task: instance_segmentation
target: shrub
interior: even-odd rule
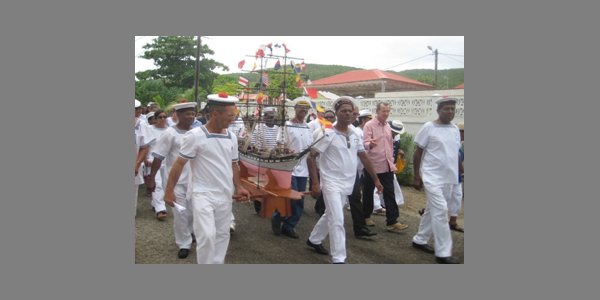
[[[406,132],[401,135],[400,140],[400,148],[405,152],[406,166],[402,173],[396,175],[398,181],[400,185],[407,186],[412,186],[413,182],[413,165],[412,158],[415,148],[414,140],[414,136],[407,132]]]

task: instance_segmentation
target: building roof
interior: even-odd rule
[[[453,88],[455,89],[464,89],[464,83],[463,83],[459,85],[455,87]]]
[[[312,81],[312,85],[326,85],[346,83],[366,81],[370,81],[379,80],[385,79],[393,81],[397,81],[409,84],[426,87],[432,87],[431,85],[393,73],[374,69],[371,70],[356,70],[350,71],[340,74],[329,77],[316,80]]]

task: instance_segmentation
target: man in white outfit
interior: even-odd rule
[[[173,207],[176,200],[174,189],[186,163],[190,162],[191,180],[193,187],[191,195],[193,214],[193,228],[196,239],[197,264],[223,264],[225,259],[230,237],[230,227],[232,215],[232,197],[241,200],[248,200],[251,194],[242,186],[239,175],[239,161],[237,137],[226,129],[235,119],[237,98],[221,93],[208,96],[210,117],[206,125],[190,130],[184,135],[178,157],[170,171],[165,192],[165,201],[169,206]]]
[[[421,219],[418,232],[412,239],[413,247],[436,256],[436,262],[443,264],[453,264],[460,263],[452,255],[452,239],[448,222],[448,203],[450,199],[453,186],[458,184],[459,166],[460,132],[456,126],[450,122],[454,119],[456,99],[452,98],[441,98],[436,101],[437,107],[438,119],[425,123],[415,137],[414,141],[417,147],[413,156],[414,168],[414,187],[420,191],[424,186],[427,199],[427,205]],[[426,244],[433,235],[434,241],[434,248]]]
[[[322,242],[329,233],[332,263],[345,263],[346,253],[343,205],[352,192],[355,182],[358,159],[362,162],[365,168],[374,178],[374,184],[378,191],[382,192],[383,188],[365,152],[364,146],[357,133],[348,127],[354,119],[353,113],[354,103],[353,99],[349,97],[341,97],[332,103],[337,116],[337,124],[332,128],[325,129],[323,138],[312,148],[308,161],[308,166],[312,184],[311,191],[314,198],[322,193],[325,203],[326,210],[313,229],[305,244],[315,249],[317,253],[327,255],[327,250],[322,246]],[[320,180],[317,175],[316,160],[318,156],[319,163]]]
[[[158,139],[152,153],[154,159],[151,168],[151,172],[148,181],[148,188],[154,191],[155,185],[155,177],[161,165],[163,160],[166,160],[166,173],[167,175],[178,155],[183,137],[191,128],[192,123],[195,118],[195,102],[177,103],[173,108],[177,115],[178,123],[175,125],[167,128],[166,132]],[[186,165],[174,189],[177,206],[172,210],[174,219],[173,222],[175,241],[179,248],[178,257],[182,259],[188,256],[192,241],[193,224],[191,203],[188,199],[189,171],[189,165]]]
[[[135,161],[137,162],[137,157],[138,155],[141,143],[141,139],[142,135],[141,130],[142,123],[141,122],[141,115],[142,109],[140,100],[134,99],[135,119],[134,125],[135,143],[135,153],[136,157]],[[137,216],[137,205],[138,197],[139,185],[143,184],[143,180],[141,172],[141,165],[140,167],[135,167],[134,174],[135,196],[135,216]],[[135,165],[137,166],[137,163]]]

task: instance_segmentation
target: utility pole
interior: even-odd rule
[[[437,88],[437,78],[438,60],[438,49],[433,50],[431,46],[427,46],[428,49],[432,51],[435,56],[435,61],[434,78],[434,87]]]
[[[198,107],[200,107],[200,103],[198,101],[198,88],[199,68],[199,61],[201,42],[201,36],[197,36],[197,48],[195,66],[194,88],[194,100],[198,105]]]

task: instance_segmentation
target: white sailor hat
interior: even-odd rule
[[[336,111],[339,109],[339,105],[341,105],[340,103],[338,106],[338,103],[343,102],[350,102],[353,106],[354,107],[358,107],[358,103],[357,102],[353,97],[347,96],[341,96],[333,102],[332,107],[333,110]]]
[[[372,114],[370,110],[368,109],[364,109],[359,111],[359,118],[362,117],[372,116]]]
[[[147,107],[150,107],[156,103],[153,102],[148,102]]]
[[[139,100],[135,99],[134,104],[134,108],[138,108],[141,107],[141,102]]]
[[[436,104],[439,105],[442,103],[451,102],[456,103],[457,101],[457,99],[455,98],[451,98],[447,96],[442,96],[442,97],[436,100],[435,101]]]
[[[147,113],[146,116],[147,119],[154,117],[155,113],[154,111]]]
[[[304,106],[311,107],[311,100],[309,97],[303,96],[299,96],[301,97],[298,97],[293,100],[294,106]]]
[[[237,102],[239,102],[239,98],[232,96],[230,96],[226,93],[220,93],[218,94],[212,94],[207,96],[207,98],[210,104],[223,105],[233,105]]]
[[[391,120],[387,122],[390,126],[392,131],[397,132],[395,133],[401,134],[405,132],[405,129],[403,124],[401,121]]]
[[[176,111],[178,110],[190,108],[194,108],[198,105],[197,104],[196,102],[182,102],[184,103],[180,103],[173,105],[173,109]]]

